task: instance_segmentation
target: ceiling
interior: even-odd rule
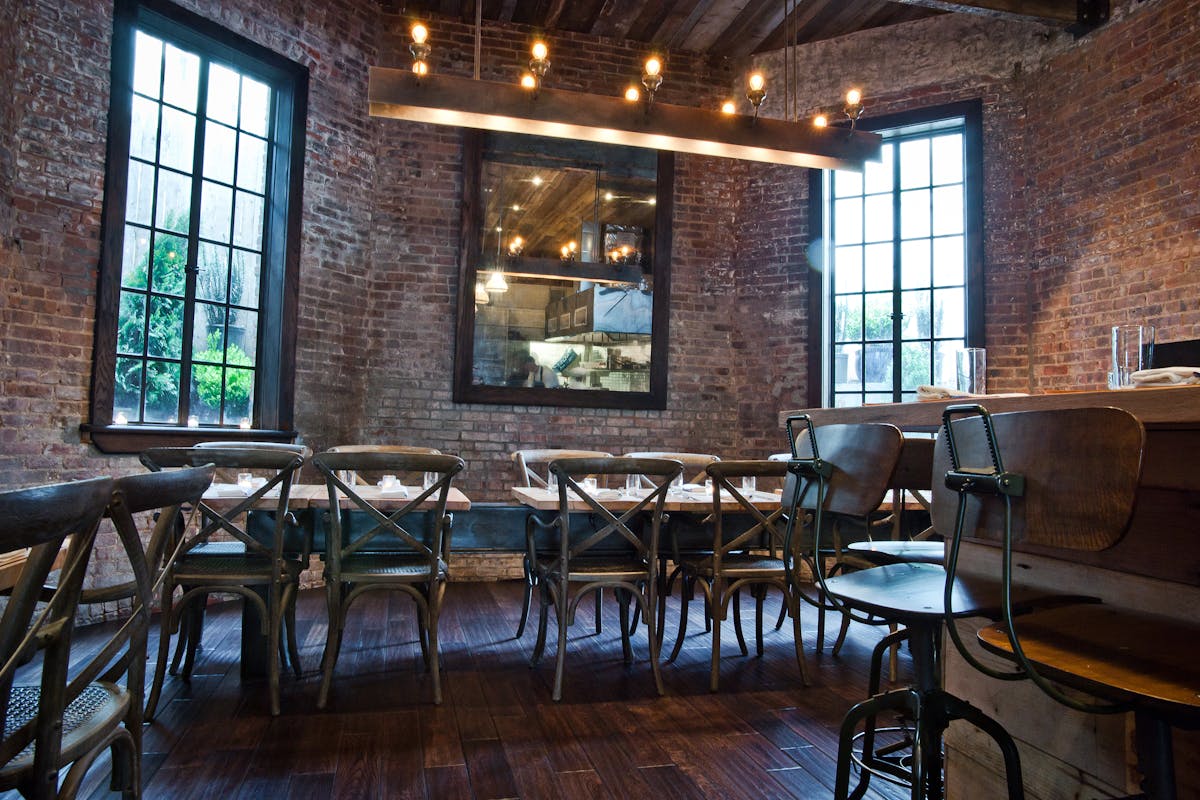
[[[778,49],[792,41],[803,44],[841,36],[858,31],[901,23],[943,13],[970,13],[1040,21],[1065,27],[1076,22],[1077,2],[1096,5],[1097,0],[619,0],[482,0],[482,20],[524,24],[547,31],[575,32],[645,43],[668,50],[681,50],[731,57]],[[474,24],[476,0],[379,0],[388,12],[417,16],[432,15],[455,17]]]

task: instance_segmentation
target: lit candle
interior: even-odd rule
[[[195,428],[199,427],[200,422],[197,415],[190,415],[187,419],[187,426],[190,428]]]
[[[123,412],[118,412],[115,419],[115,423],[119,425],[124,425],[128,424],[128,419],[127,415]]]
[[[251,422],[249,418],[243,417],[239,424],[239,428],[245,430],[249,430],[251,427]]]

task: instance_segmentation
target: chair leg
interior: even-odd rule
[[[806,659],[803,649],[803,644],[800,613],[800,601],[798,597],[785,592],[784,606],[793,619],[793,635],[798,667],[803,685],[807,687],[811,685],[806,663]]]
[[[548,587],[544,584],[540,584],[539,627],[530,663],[531,667],[538,666],[543,655],[546,639],[548,623],[549,604],[550,600]]]
[[[843,612],[841,619],[839,632],[831,652],[834,657],[838,656],[847,636],[851,620],[849,614]]]
[[[523,559],[524,582],[521,614],[518,627],[514,638],[519,639],[524,635],[531,609],[532,597],[535,581],[535,576],[527,554]]]
[[[630,640],[631,630],[630,605],[631,598],[629,592],[623,589],[616,589],[614,593],[618,604],[619,620],[624,664],[628,666],[632,663],[633,658]]]
[[[568,596],[567,587],[563,581],[555,598],[555,603],[558,626],[557,634],[558,644],[556,655],[555,673],[552,698],[556,702],[561,701],[562,693],[562,686],[567,640],[567,612]],[[601,593],[596,591],[596,606],[599,611]]]
[[[775,623],[774,628],[777,631],[781,630],[787,615],[788,611],[786,602],[781,607]]]
[[[190,683],[194,668],[196,655],[202,635],[204,620],[205,607],[207,603],[207,594],[202,594],[192,599],[186,607],[186,620],[181,623],[181,627],[186,626],[186,637],[181,636],[176,647],[184,646],[186,651],[181,675],[185,682]]]
[[[742,630],[740,608],[740,601],[741,591],[738,589],[734,591],[732,600],[733,608],[733,619],[735,632],[742,657],[748,655],[748,650]],[[716,630],[716,626],[720,621],[714,620],[714,631]]]
[[[603,597],[603,590],[598,588],[595,592],[594,621],[595,632],[598,634],[602,632],[602,619]]]
[[[326,643],[321,666],[322,676],[317,703],[318,709],[324,709],[327,703],[334,669],[339,652],[341,640],[341,627],[344,619],[341,609],[341,588],[338,582],[326,579],[327,617],[328,621]]]
[[[756,628],[756,656],[760,659],[763,655],[763,609],[766,589],[765,585],[756,585],[752,590],[752,594],[755,598],[756,610],[755,618]]]
[[[1135,714],[1135,736],[1138,767],[1143,776],[1141,787],[1147,800],[1175,800],[1177,793],[1171,727],[1161,718],[1139,710]]]
[[[156,715],[157,706],[160,698],[170,651],[171,621],[172,617],[176,612],[172,607],[169,589],[164,588],[161,604],[158,649],[151,690],[146,701],[144,720],[153,721]]]
[[[943,693],[942,697],[950,717],[967,721],[982,731],[995,741],[1000,749],[1004,759],[1009,800],[1023,800],[1024,796],[1019,754],[1014,741],[1001,724],[970,704],[952,695]]]
[[[445,582],[439,580],[433,585],[430,595],[427,618],[428,658],[428,667],[432,678],[434,699],[435,705],[440,705],[442,701],[442,692],[440,674],[438,628],[441,606],[446,586]]]
[[[662,697],[665,693],[659,661],[660,655],[660,635],[653,629],[654,619],[651,615],[651,610],[655,607],[656,600],[654,592],[655,587],[652,582],[649,587],[649,596],[639,594],[639,604],[644,604],[645,608],[643,616],[646,622],[650,664],[658,695]]]
[[[712,623],[711,639],[710,692],[718,692],[721,641],[722,619],[713,619],[711,614]],[[737,603],[737,593],[735,592],[733,599],[734,607],[735,629],[738,633],[739,642],[741,643],[740,624],[737,620],[738,616]],[[709,606],[714,609],[720,608],[722,602],[720,597],[714,592]],[[742,642],[742,654],[746,654],[744,642]]]
[[[296,678],[302,678],[302,669],[299,652],[296,625],[296,594],[293,592],[292,599],[285,612],[285,617],[288,651],[288,657]]]
[[[676,640],[669,658],[667,659],[668,663],[673,663],[679,655],[686,633],[690,598],[693,590],[689,590],[690,583],[695,582],[693,578],[684,576],[681,590],[680,616]]]
[[[855,788],[852,792],[849,787],[854,735],[860,721],[872,720],[886,710],[906,711],[913,717],[918,717],[921,699],[919,693],[912,689],[904,689],[877,696],[856,705],[849,710],[843,720],[839,733],[839,741],[834,793],[835,800],[859,800],[868,790],[871,774],[870,770],[862,770]],[[920,798],[920,776],[914,773],[912,798]],[[913,773],[919,772],[918,759],[914,758]],[[869,737],[873,731],[874,726],[872,721],[866,729]]]
[[[275,585],[269,589],[267,601],[268,627],[268,646],[267,650],[268,666],[268,682],[270,698],[271,716],[278,716],[280,712],[280,672],[281,668],[279,652],[283,614],[281,604],[287,600],[280,597],[281,589]]]

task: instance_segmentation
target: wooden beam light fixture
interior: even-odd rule
[[[878,161],[881,156],[881,136],[870,132],[762,117],[757,113],[766,95],[765,81],[759,73],[752,77],[747,96],[754,108],[754,115],[731,113],[728,106],[719,111],[654,102],[654,95],[662,81],[662,61],[654,57],[646,63],[642,81],[648,98],[643,113],[634,112],[629,101],[638,99],[632,90],[624,97],[609,97],[546,87],[541,83],[549,67],[548,50],[541,41],[535,44],[526,88],[511,84],[428,73],[428,49],[413,49],[413,70],[377,67],[369,69],[369,107],[371,115],[426,123],[588,141],[813,168],[862,170],[865,161]],[[414,29],[414,46],[419,43]]]

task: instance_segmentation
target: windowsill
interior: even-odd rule
[[[232,441],[293,442],[297,437],[297,432],[265,429],[250,429],[202,426],[197,428],[161,425],[100,425],[85,423],[80,425],[81,439],[92,444],[104,454],[135,454],[151,447],[170,446],[191,446],[200,442],[227,440]]]

